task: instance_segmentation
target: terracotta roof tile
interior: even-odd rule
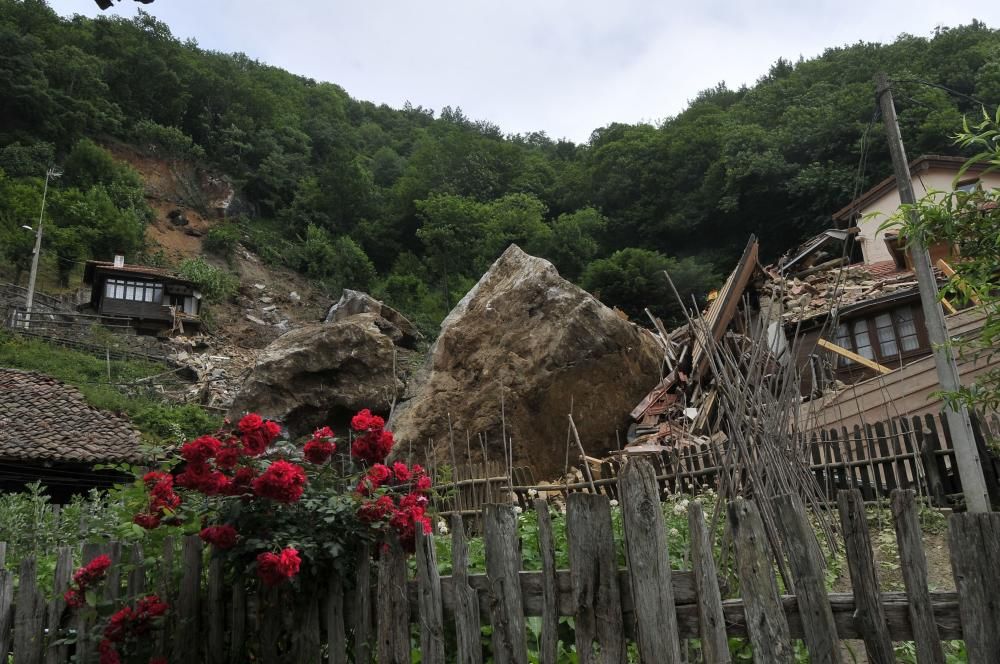
[[[0,459],[69,461],[91,463],[141,460],[140,438],[138,432],[127,419],[89,405],[77,389],[41,373],[0,368]]]

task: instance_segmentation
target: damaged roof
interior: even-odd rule
[[[44,374],[0,367],[0,439],[0,459],[7,460],[90,463],[130,461],[136,462],[142,459],[140,436],[128,419],[91,406],[76,388]]]

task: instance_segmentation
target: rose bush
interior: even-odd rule
[[[398,462],[388,466],[384,463],[395,442],[383,419],[366,409],[352,417],[349,443],[341,445],[330,427],[319,428],[305,441],[298,444],[284,437],[281,425],[250,412],[235,424],[183,444],[176,458],[142,478],[148,497],[143,510],[134,516],[134,523],[147,530],[173,526],[196,533],[240,573],[253,571],[264,586],[276,586],[305,575],[309,577],[302,587],[313,587],[311,581],[324,579],[331,573],[347,573],[353,566],[357,541],[378,541],[385,533],[394,532],[404,549],[413,552],[417,529],[431,532],[427,509],[432,483],[422,467]]]

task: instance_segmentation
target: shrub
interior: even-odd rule
[[[203,245],[206,250],[230,261],[233,256],[240,239],[240,233],[237,225],[228,223],[224,223],[212,227],[204,237]]]
[[[132,139],[147,152],[171,159],[187,159],[200,160],[205,158],[205,150],[178,128],[170,126],[164,126],[149,120],[140,120],[134,126],[132,132]]]
[[[186,259],[178,266],[178,272],[184,278],[194,283],[203,294],[208,302],[221,302],[236,295],[239,283],[235,275],[210,264],[201,257]]]

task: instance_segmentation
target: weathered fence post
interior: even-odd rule
[[[146,583],[144,557],[143,549],[141,543],[134,543],[130,552],[130,563],[132,567],[127,578],[126,595],[130,602],[134,602],[137,598],[145,593],[145,587]]]
[[[556,664],[558,652],[559,594],[556,571],[555,548],[551,518],[547,501],[543,499],[535,499],[534,506],[538,523],[538,543],[542,566],[542,605],[540,651],[540,664]]]
[[[19,568],[18,588],[14,621],[14,649],[13,664],[41,664],[44,644],[43,618],[45,609],[44,599],[37,586],[36,559],[32,556],[23,559]]]
[[[90,636],[90,631],[94,624],[93,614],[89,611],[79,611],[76,617],[76,629],[77,633],[76,650],[76,664],[87,664],[95,661],[94,653],[96,645]],[[82,550],[82,563],[85,565],[101,554],[101,547],[94,543],[85,543]],[[81,519],[85,518],[82,513]]]
[[[15,580],[13,573],[5,569],[0,562],[0,651],[5,657],[11,648],[11,630],[13,622],[13,595]],[[0,543],[4,545],[0,549],[0,557],[5,553],[5,543]]]
[[[182,560],[182,575],[176,607],[176,635],[174,645],[174,659],[179,662],[195,662],[199,660],[199,646],[202,641],[200,637],[200,611],[199,600],[201,580],[202,542],[197,535],[188,535],[183,539]]]
[[[247,613],[247,596],[246,587],[242,578],[236,578],[233,583],[231,616],[232,622],[229,647],[229,664],[242,664],[246,659],[246,635]]]
[[[347,664],[343,581],[339,575],[335,573],[330,578],[327,597],[326,610],[326,629],[329,657],[329,664]]]
[[[702,506],[698,501],[693,501],[689,504],[688,515],[694,582],[697,599],[702,650],[706,664],[729,664],[731,660],[721,597],[717,576],[710,534],[705,522]]]
[[[918,661],[922,664],[944,664],[945,660],[927,583],[927,565],[913,490],[897,490],[891,493],[891,507],[894,518],[901,571],[908,596],[908,612],[912,626]]]
[[[489,601],[493,631],[493,653],[496,664],[527,664],[527,646],[524,614],[519,575],[521,564],[518,542],[517,517],[513,506],[490,504],[484,507],[485,546]]]
[[[952,514],[949,519],[948,536],[954,577],[959,597],[959,605],[963,634],[967,649],[970,664],[984,664],[1000,662],[1000,606],[995,599],[1000,585],[1000,513]]]
[[[824,570],[815,534],[807,518],[801,499],[796,494],[785,494],[776,498],[777,513],[785,539],[785,547],[794,579],[799,610],[802,621],[806,644],[810,654],[810,661],[816,664],[839,664],[841,660],[837,631],[825,585]]]
[[[609,502],[605,496],[585,493],[570,494],[567,510],[567,535],[575,611],[576,645],[580,664],[596,663],[593,643],[596,638],[600,648],[600,661],[606,664],[625,664],[625,648],[624,627],[617,574],[617,557],[614,544]]]
[[[222,664],[226,661],[225,642],[225,603],[223,595],[224,575],[222,566],[223,560],[214,550],[209,565],[207,608],[208,633],[207,648],[208,661],[212,664]]]
[[[353,606],[354,622],[355,656],[357,662],[366,663],[370,661],[370,641],[372,630],[371,583],[371,548],[369,542],[363,542],[358,545],[357,555],[355,601]]]
[[[452,514],[451,518],[452,540],[452,591],[454,599],[454,615],[456,634],[457,664],[482,664],[481,632],[479,606],[477,593],[468,584],[468,552],[465,538],[463,520],[461,514]]]
[[[421,661],[430,664],[444,664],[444,635],[441,581],[438,573],[433,536],[424,534],[423,529],[418,525],[416,529],[416,559],[418,586],[418,598],[420,626]]]
[[[61,619],[66,606],[63,596],[69,586],[73,570],[73,550],[69,547],[59,547],[58,556],[53,581],[54,595],[48,606],[48,630],[51,639],[57,635],[61,627]],[[67,661],[68,651],[67,646],[60,646],[50,645],[46,653],[45,660],[47,664],[62,664]],[[6,652],[0,648],[0,653]]]
[[[627,462],[618,483],[621,500],[626,549],[640,658],[642,662],[680,662],[681,657],[666,531],[655,474],[649,463],[638,457]],[[612,563],[616,560],[612,539],[610,554]]]
[[[758,510],[753,503],[738,497],[728,504],[728,517],[733,536],[738,574],[745,608],[747,627],[755,658],[762,662],[791,664],[794,654],[792,649],[788,624],[782,606],[773,569],[774,561]]]
[[[397,538],[390,534],[379,558],[378,572],[377,635],[377,660],[379,664],[404,664],[410,662],[409,605],[407,591],[406,560]]]
[[[855,619],[863,634],[869,661],[873,664],[893,664],[896,660],[883,606],[880,597],[880,586],[876,573],[863,499],[860,491],[853,489],[848,491],[840,491],[837,498],[853,594],[855,599]]]

